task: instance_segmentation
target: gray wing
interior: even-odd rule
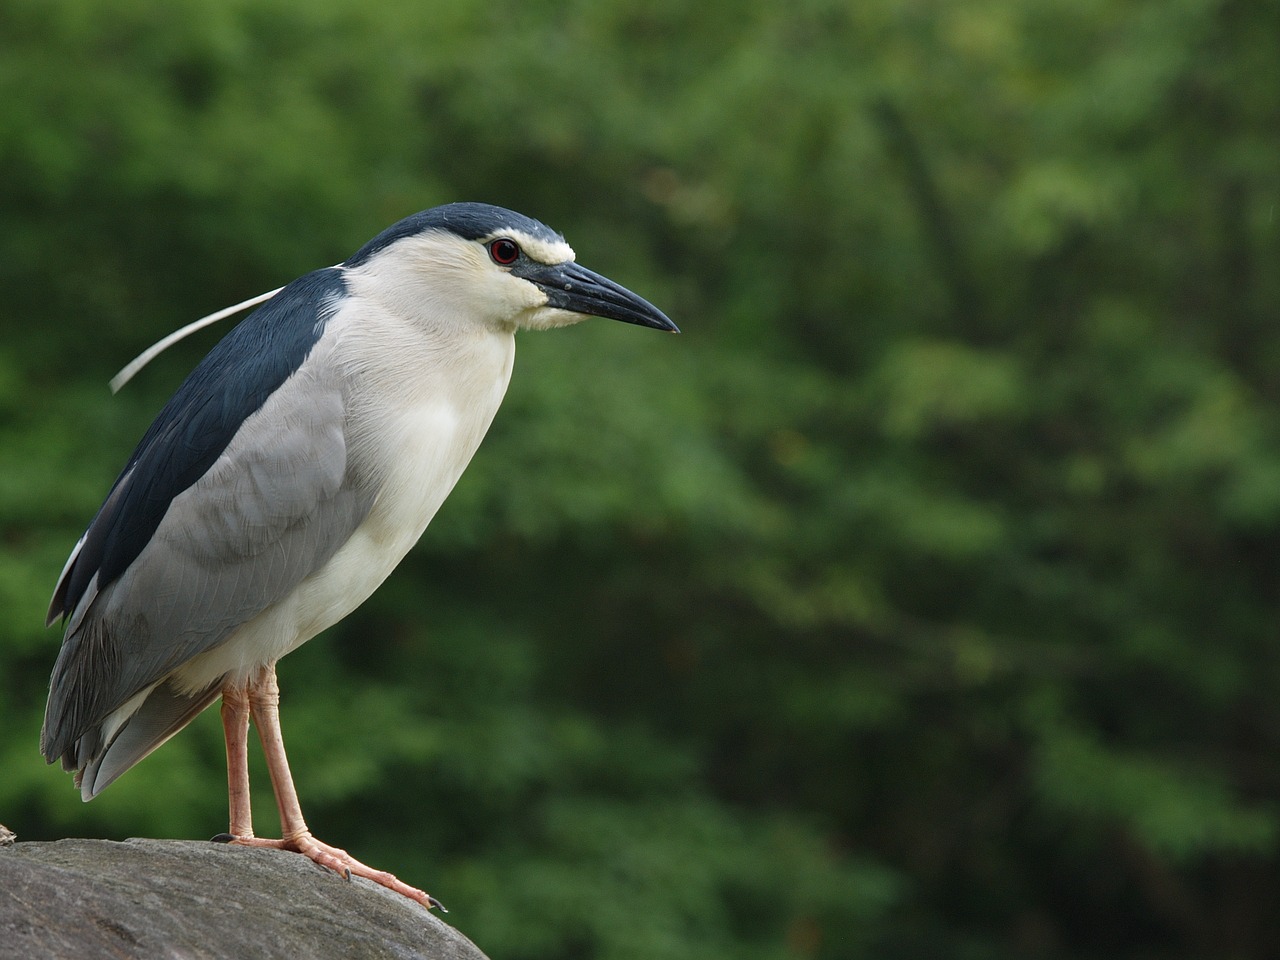
[[[182,727],[218,695],[218,683],[202,691],[180,691],[165,680],[176,668],[225,641],[239,626],[290,594],[301,581],[327,562],[365,518],[376,495],[349,458],[342,381],[320,346],[240,427],[204,474],[171,500],[152,536],[121,575],[100,589],[96,573],[69,615],[67,633],[53,676],[42,742],[47,759],[61,757],[65,768],[79,771],[86,800]],[[124,726],[104,730],[104,720],[132,699],[148,691],[145,701]],[[126,473],[111,494],[116,497],[138,480]]]

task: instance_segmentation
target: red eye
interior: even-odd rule
[[[493,241],[487,246],[492,260],[499,265],[506,266],[513,264],[518,258],[520,254],[520,249],[514,241],[505,238],[501,238]]]

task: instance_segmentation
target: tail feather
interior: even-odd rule
[[[166,681],[154,687],[138,709],[120,724],[103,748],[102,743],[104,721],[77,741],[74,758],[75,782],[86,802],[94,797],[130,768],[177,733],[218,697],[221,690],[220,681],[194,693],[180,693]],[[69,752],[63,758],[64,766],[68,766]]]

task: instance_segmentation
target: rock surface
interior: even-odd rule
[[[122,843],[92,840],[66,840],[50,843],[17,843],[0,849],[0,959],[103,958],[189,960],[272,958],[439,960],[487,960],[469,940],[419,905],[358,877],[350,882],[298,855],[203,842],[131,840]]]

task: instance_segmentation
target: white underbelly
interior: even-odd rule
[[[183,689],[200,690],[224,678],[235,683],[247,679],[261,666],[275,661],[346,616],[370,596],[417,541],[465,469],[495,415],[510,376],[510,348],[495,376],[458,396],[419,396],[416,403],[401,406],[393,401],[377,415],[376,444],[366,443],[363,453],[381,479],[380,490],[365,520],[326,564],[302,580],[291,593],[239,627],[223,644],[190,660],[171,677]]]

